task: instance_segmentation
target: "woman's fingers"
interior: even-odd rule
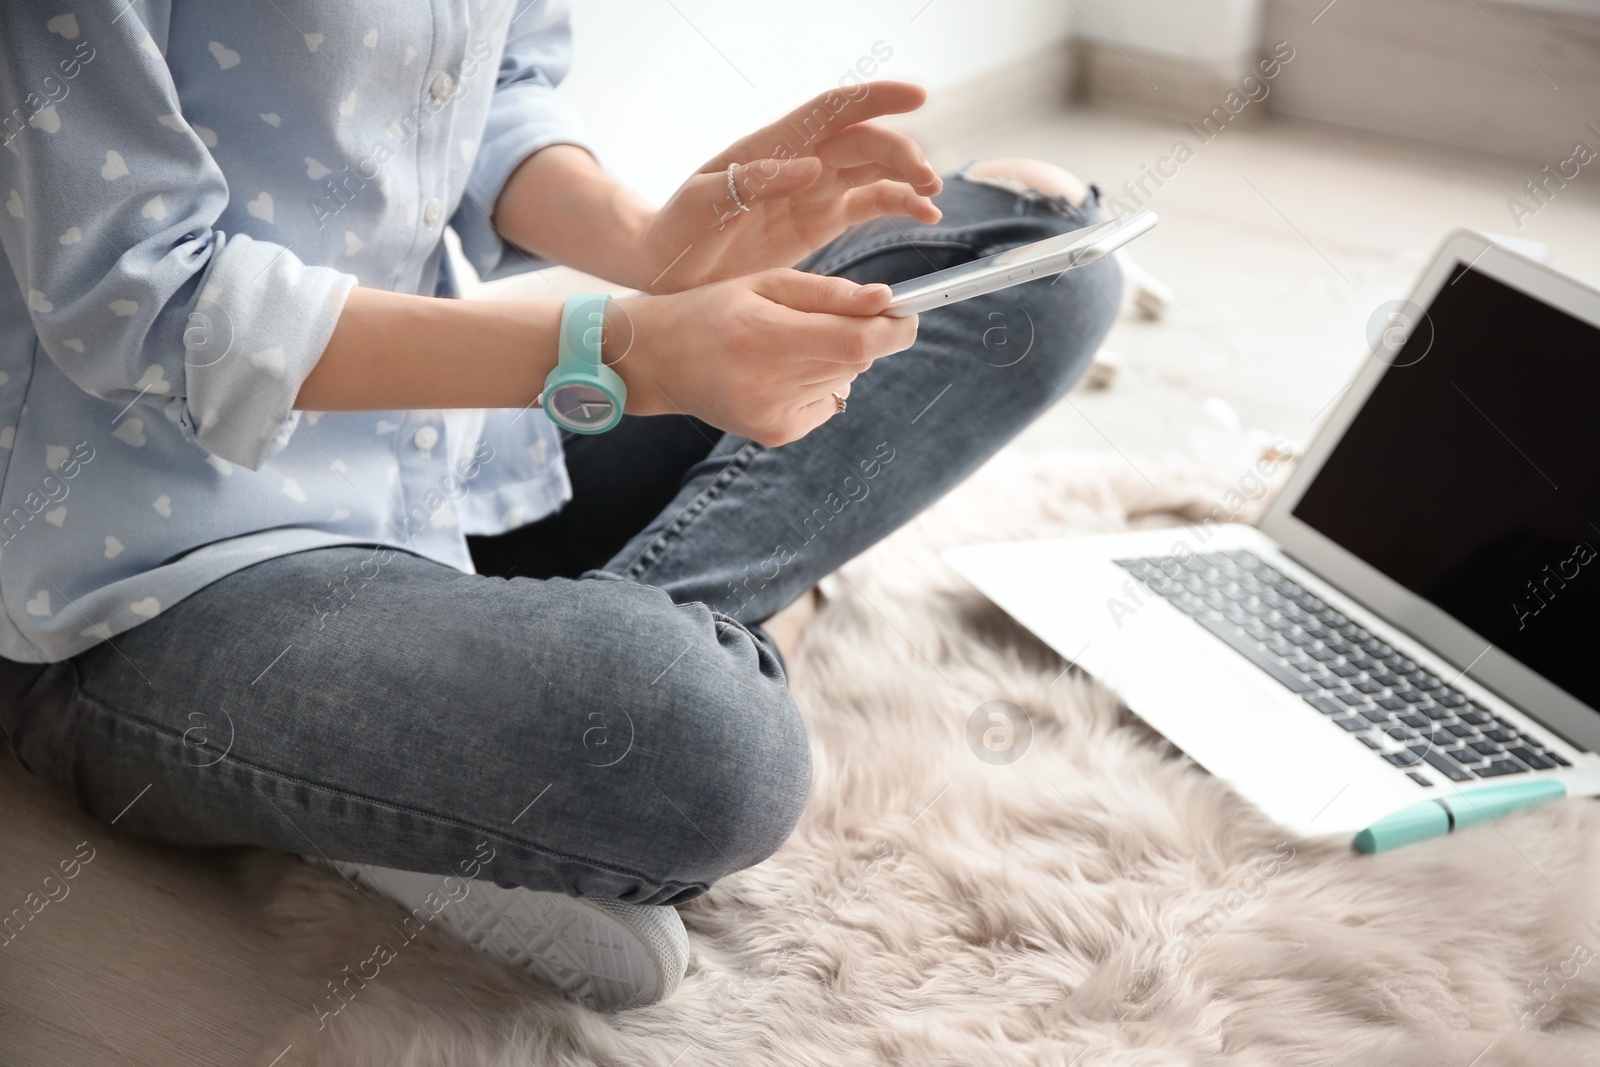
[[[869,163],[836,170],[834,176],[852,188],[859,188],[881,181],[901,181],[902,175],[897,168],[882,163]]]
[[[731,162],[744,162],[753,158],[768,158],[784,150],[789,154],[799,154],[819,139],[829,137],[853,124],[882,115],[905,113],[920,108],[926,99],[926,91],[920,86],[902,82],[876,81],[845,89],[830,90],[818,95],[775,122],[741,139],[706,164],[703,171],[723,170]]]
[[[809,365],[798,383],[798,387],[803,395],[810,396],[817,388],[837,388],[837,383],[842,380],[850,380],[870,369],[872,365],[870,361],[852,365],[833,361],[818,360]],[[848,379],[841,379],[842,374],[850,375]]]
[[[890,301],[889,286],[881,284],[861,285],[847,279],[783,268],[762,272],[752,277],[751,282],[755,292],[794,311],[835,315],[876,316]]]
[[[917,334],[917,317],[896,318],[880,315],[892,296],[888,286],[877,284],[862,286],[844,279],[792,270],[774,270],[753,277],[753,290],[794,313],[782,323],[786,346],[811,360],[847,364],[853,369],[868,365],[877,358],[910,347]]]
[[[942,212],[932,200],[918,193],[903,183],[890,180],[882,180],[857,187],[848,193],[839,206],[843,213],[843,224],[847,226],[886,215],[902,215],[930,225],[942,219]]]
[[[795,317],[785,328],[793,345],[813,360],[848,365],[852,371],[887,355],[907,349],[914,343],[917,331],[915,316],[900,318],[877,315],[864,317],[830,315],[815,313]]]
[[[847,400],[850,392],[850,383],[847,379],[820,385],[821,394],[803,406],[797,415],[803,431],[797,436],[803,436],[835,416],[840,415],[838,402],[835,398],[834,393]]]
[[[784,160],[769,158],[759,159],[734,166],[734,183],[745,206],[752,208],[764,202],[794,195],[813,185],[825,170],[823,164],[813,156]],[[722,179],[725,187],[725,175]]]
[[[841,170],[875,163],[888,169],[886,175],[903,181],[925,195],[935,195],[942,187],[942,180],[925,157],[916,142],[905,134],[871,123],[862,123],[842,131],[817,144],[814,152],[828,167]]]

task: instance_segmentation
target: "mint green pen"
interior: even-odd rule
[[[1377,853],[1445,834],[1568,795],[1563,782],[1545,779],[1485,788],[1432,799],[1383,817],[1354,836],[1354,848],[1363,853]]]

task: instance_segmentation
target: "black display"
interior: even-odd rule
[[[1427,600],[1588,706],[1600,711],[1600,360],[1600,330],[1460,263],[1428,310],[1432,337],[1426,355],[1416,358],[1430,331],[1419,326],[1387,370],[1296,507],[1295,516],[1384,574]]]

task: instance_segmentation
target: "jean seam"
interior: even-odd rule
[[[391,814],[405,814],[432,821],[447,827],[466,830],[477,836],[493,837],[508,848],[519,849],[547,858],[577,863],[610,873],[637,880],[655,888],[654,896],[662,890],[707,889],[708,885],[693,883],[660,882],[640,872],[552,849],[532,842],[519,841],[506,837],[503,833],[462,820],[402,805],[292,775],[226,754],[215,765],[227,764],[286,783],[305,787],[330,796],[338,796],[363,802]],[[129,725],[182,744],[182,736],[165,726],[142,718],[112,706],[84,690],[81,683],[74,686],[74,695],[104,714]]]
[[[734,478],[746,469],[754,457],[764,451],[764,447],[753,441],[747,441],[726,463],[707,487],[679,511],[657,537],[641,551],[635,560],[626,568],[625,576],[636,581],[642,580],[649,568],[659,561],[669,548],[682,537],[707,510],[712,503],[721,497]]]

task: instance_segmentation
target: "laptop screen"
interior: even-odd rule
[[[1594,665],[1600,637],[1600,330],[1460,263],[1427,311],[1432,329],[1418,324],[1294,509],[1295,516],[1399,584],[1424,598],[1591,708],[1600,710],[1600,672]]]

